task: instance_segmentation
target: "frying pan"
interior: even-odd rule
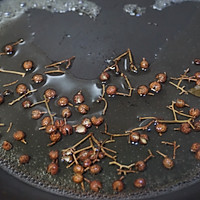
[[[173,6],[166,9],[161,12],[151,9],[152,1],[133,1],[148,8],[146,12],[142,17],[132,17],[122,11],[124,4],[131,2],[129,1],[111,1],[106,2],[100,1],[95,1],[102,9],[100,14],[94,21],[85,16],[80,17],[76,13],[54,14],[45,11],[37,10],[31,10],[19,19],[15,20],[9,24],[4,25],[0,32],[2,40],[1,46],[17,39],[24,38],[25,44],[18,47],[17,55],[12,58],[2,57],[1,65],[8,66],[12,66],[11,69],[15,69],[16,63],[21,63],[26,59],[31,59],[38,64],[36,69],[41,69],[44,65],[75,55],[76,59],[69,71],[67,84],[71,84],[75,79],[76,85],[70,85],[70,90],[73,95],[81,86],[87,94],[88,101],[98,96],[100,90],[90,91],[85,90],[98,81],[97,80],[98,75],[107,65],[104,60],[115,57],[129,48],[132,50],[136,64],[144,57],[150,62],[151,68],[146,73],[130,74],[131,80],[135,80],[135,87],[141,84],[148,85],[149,80],[153,80],[156,73],[167,71],[168,76],[178,76],[190,65],[192,70],[196,71],[199,69],[190,63],[194,58],[198,57],[200,48],[199,41],[199,4],[192,2]],[[22,150],[30,154],[33,159],[34,163],[26,166],[22,171],[30,174],[27,179],[18,172],[20,168],[15,166],[15,170],[7,168],[7,164],[2,163],[1,178],[2,189],[0,194],[2,199],[55,199],[88,198],[92,195],[83,195],[80,191],[72,193],[60,193],[54,189],[42,186],[33,180],[35,178],[31,171],[35,162],[34,155],[37,155],[36,159],[41,162],[41,167],[43,170],[49,161],[47,157],[40,156],[42,150],[44,154],[50,151],[46,148],[47,136],[36,131],[30,136],[32,143],[31,149],[14,143],[16,150]],[[181,142],[182,149],[178,160],[182,164],[178,164],[176,173],[170,172],[166,172],[165,177],[169,176],[169,180],[170,184],[163,187],[159,183],[159,173],[163,173],[160,163],[161,159],[152,159],[150,165],[157,167],[151,172],[156,181],[155,185],[157,191],[144,193],[147,195],[138,194],[134,197],[131,193],[124,196],[117,196],[120,198],[160,199],[162,194],[162,199],[199,199],[198,183],[199,167],[199,163],[190,155],[189,148],[192,143],[200,139],[197,132],[188,136],[184,136],[168,134],[163,138],[167,140],[172,137]],[[137,117],[143,114],[147,116],[154,115],[161,117],[166,113],[165,107],[170,101],[179,97],[177,90],[166,83],[161,92],[154,98],[141,98],[135,95],[134,99],[109,99],[109,108],[113,113],[106,115],[106,120],[109,125],[111,131],[121,131],[138,125]],[[20,112],[20,117],[18,123],[18,128],[22,128],[31,131],[40,125],[36,122],[29,123],[27,116],[30,111]],[[2,116],[0,120],[7,119],[14,121],[18,118],[17,115],[12,115],[11,108],[7,110],[3,105],[0,112],[8,114],[3,118]],[[184,98],[192,106],[197,106],[198,98],[191,96],[184,96]],[[53,76],[50,77],[58,91],[63,90],[62,86],[57,79]],[[13,80],[12,76],[6,76],[1,78],[1,84]],[[143,151],[133,150],[137,157],[144,157],[143,153],[145,149],[139,148]],[[68,147],[65,138],[64,142],[56,144],[54,148],[58,148],[57,144],[64,148]],[[47,81],[43,87],[43,92],[46,87],[52,86],[52,81]],[[131,117],[129,113],[124,112],[124,108],[129,108],[133,113]],[[1,132],[3,139],[11,139],[11,135],[6,135]],[[10,153],[10,160],[16,164],[16,158]],[[45,147],[35,148],[39,140]],[[158,146],[166,153],[170,153],[170,149],[165,148]],[[27,84],[30,79],[30,72],[24,80]],[[150,139],[155,140],[156,144],[160,142],[152,134]],[[117,145],[124,145],[128,144],[121,139]],[[21,109],[20,102],[16,107],[16,114]],[[125,156],[124,161],[128,163],[131,160]],[[121,108],[117,101],[127,106]],[[123,122],[118,121],[120,115],[123,116]],[[40,176],[42,173],[36,171],[36,176]],[[98,194],[97,198],[107,198]],[[134,182],[127,177],[127,182]],[[60,172],[59,180],[63,179]],[[165,117],[171,117],[169,112]],[[46,176],[40,178],[43,182]],[[185,156],[187,156],[187,160],[181,158]],[[62,170],[66,167],[62,163]],[[112,80],[118,84],[117,79]],[[52,178],[48,177],[50,181],[54,181]],[[65,195],[65,197],[61,197],[57,195]],[[108,170],[105,165],[104,171]],[[117,178],[116,173],[112,175]],[[154,21],[158,26],[153,25]],[[147,172],[145,176],[150,176]],[[91,198],[95,198],[94,193]],[[154,185],[152,182],[151,190]],[[12,99],[10,96],[8,100]]]

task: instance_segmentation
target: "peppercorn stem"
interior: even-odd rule
[[[37,91],[37,89],[33,89],[35,90],[29,90],[24,94],[22,95],[18,98],[7,104],[12,105],[19,101],[24,97],[29,94]]]
[[[2,126],[6,126],[5,125],[4,123],[0,123],[1,128]]]
[[[91,144],[90,146],[88,146],[86,147],[73,152],[75,154],[80,153],[82,151],[87,150],[92,148]]]
[[[130,66],[130,70],[136,72],[137,72],[137,68],[133,63],[133,59],[132,54],[130,49],[128,47],[128,52],[130,63],[129,61]]]
[[[180,94],[179,92],[180,95],[184,93],[187,94],[189,93],[185,90],[184,91],[185,86],[183,86],[181,87],[172,82],[169,82],[170,84],[176,87],[176,88],[181,90]]]
[[[49,114],[51,121],[52,126],[54,123],[53,116],[52,115],[48,104],[49,100],[47,100],[47,98],[44,94],[45,103],[47,110]]]
[[[36,102],[30,105],[32,106],[29,107],[33,107],[39,104],[45,103],[47,101],[45,100],[40,100],[42,101]]]
[[[65,72],[59,69],[57,70],[46,71],[45,74],[58,73],[63,73],[64,75]]]
[[[14,123],[10,122],[9,126],[6,132],[8,133],[11,129],[13,124]]]
[[[8,70],[0,69],[0,72],[7,73],[20,75],[20,76],[24,77],[26,73],[19,72],[15,71]]]
[[[177,118],[176,113],[174,108],[174,104],[177,102],[172,101],[172,106],[171,104],[173,114],[174,116],[174,120],[177,121]]]
[[[71,60],[76,58],[74,57],[76,56],[73,56],[65,61],[69,62],[68,63],[65,68],[68,69],[71,65]]]
[[[120,169],[124,168],[129,169],[131,169],[131,167],[135,166],[135,163],[133,163],[129,165],[127,165],[121,164],[116,161],[111,161],[113,162],[109,162],[109,165],[116,165],[120,167]]]
[[[75,164],[79,164],[75,155],[76,154],[72,154],[73,158],[74,158]]]
[[[23,42],[24,40],[22,38],[20,39],[16,42],[10,45],[13,46],[18,45],[18,44]]]
[[[57,142],[53,141],[55,142],[52,142],[46,145],[48,146],[52,146]]]
[[[97,102],[104,101],[104,104],[105,102],[104,108],[102,112],[102,115],[105,115],[108,105],[108,104],[105,98],[101,97],[97,100]]]
[[[180,79],[184,80],[188,80],[189,82],[192,81],[196,82],[198,80],[193,78],[195,77],[193,76],[191,77],[185,77],[179,78],[181,77],[177,78],[174,78],[172,77],[169,79],[174,80],[182,80]]]
[[[131,170],[127,170],[117,169],[118,173],[118,175],[121,175],[123,173],[125,175],[128,173],[137,173],[137,171]]]
[[[194,117],[190,115],[188,115],[186,114],[176,110],[175,108],[174,110],[175,112],[180,115],[190,118]],[[166,107],[171,110],[173,109],[169,106]]]
[[[4,86],[2,87],[7,87],[15,84],[19,81],[17,80],[10,83],[2,85]]]
[[[112,60],[114,61],[118,61],[123,57],[127,55],[129,53],[128,50],[127,51],[123,53],[114,59]]]
[[[19,141],[23,142],[22,143],[26,144],[28,143],[24,140],[26,139],[23,139]]]
[[[144,158],[144,162],[147,162],[150,158],[155,157],[152,153],[150,149],[148,149],[149,155],[145,160]]]
[[[111,152],[116,154],[117,152],[113,150],[106,147],[103,147],[104,149]]]
[[[45,68],[54,67],[58,66],[56,65],[61,65],[63,63],[68,61],[66,60],[61,60],[63,61],[56,62],[49,65],[46,65]]]
[[[96,150],[93,144],[91,137],[89,138],[90,146],[92,147],[94,154]]]
[[[156,152],[165,158],[168,156],[164,154],[157,150]]]

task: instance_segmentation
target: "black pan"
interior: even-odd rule
[[[85,16],[79,16],[75,13],[55,14],[39,10],[31,10],[18,19],[1,27],[1,46],[10,42],[23,38],[26,42],[17,46],[17,54],[13,57],[1,57],[1,66],[10,67],[11,70],[22,70],[19,65],[26,59],[32,59],[37,65],[34,72],[44,72],[44,65],[76,55],[76,59],[66,75],[67,79],[54,76],[49,77],[44,85],[37,87],[40,91],[36,96],[37,100],[41,98],[45,89],[54,85],[60,96],[65,93],[71,97],[80,89],[84,91],[88,102],[97,98],[100,93],[100,84],[97,79],[100,72],[107,66],[106,59],[113,58],[130,48],[134,56],[134,60],[137,66],[144,56],[152,65],[147,72],[128,73],[128,77],[133,81],[134,87],[144,84],[148,85],[157,73],[167,71],[168,77],[179,76],[189,66],[194,73],[198,68],[191,63],[194,58],[198,57],[200,48],[199,41],[199,3],[184,3],[167,8],[161,12],[153,10],[150,6],[154,1],[133,1],[139,5],[148,7],[146,13],[140,17],[132,17],[123,12],[123,6],[130,1],[110,1],[106,2],[100,1],[94,1],[103,8],[95,21]],[[17,121],[17,126],[13,128],[10,134],[4,134],[6,128],[1,131],[2,140],[12,140],[15,150],[10,153],[1,151],[2,169],[8,171],[12,176],[1,170],[1,180],[2,186],[1,199],[46,199],[95,198],[113,198],[110,185],[114,179],[118,178],[114,167],[111,171],[107,159],[103,164],[104,169],[100,177],[105,185],[105,194],[84,193],[71,182],[71,170],[65,172],[66,164],[60,163],[61,172],[55,177],[44,174],[46,167],[50,161],[47,157],[49,150],[46,146],[48,142],[48,136],[38,131],[39,123],[31,120],[29,110],[24,111],[19,103],[14,107],[8,108],[6,104],[1,105],[1,112],[8,114],[1,116],[1,121]],[[200,139],[196,132],[186,136],[180,133],[175,134],[172,132],[173,126],[170,126],[169,133],[162,137],[166,140],[174,139],[181,143],[180,155],[177,152],[177,163],[176,168],[170,172],[163,170],[159,156],[149,161],[149,169],[143,174],[150,183],[144,190],[133,190],[132,181],[140,175],[127,176],[125,180],[128,184],[125,193],[119,194],[118,198],[138,199],[144,199],[148,198],[155,199],[163,198],[184,199],[198,199],[200,195],[198,191],[199,163],[189,151],[191,144]],[[136,95],[131,99],[121,97],[108,100],[110,112],[105,117],[110,132],[121,132],[139,125],[137,116],[156,116],[169,118],[173,115],[164,108],[172,101],[179,97],[177,90],[167,83],[156,97],[146,97],[142,98]],[[127,140],[122,139],[109,147],[116,148],[119,153],[119,159],[124,162],[129,163],[147,156],[147,147],[130,148],[127,144]],[[28,133],[27,139],[30,144],[26,146],[13,141],[11,133],[18,129],[24,129]],[[152,129],[149,139],[156,143],[148,143],[148,148],[156,150],[155,146],[165,153],[170,153],[170,148],[160,145],[160,139]],[[63,149],[77,141],[79,136],[73,134],[70,141],[65,138],[51,149]],[[23,153],[28,153],[33,161],[24,167],[16,165],[18,156]],[[198,107],[199,98],[186,95],[182,97],[192,106]],[[1,76],[0,85],[14,80],[13,76]],[[29,73],[19,82],[29,83],[33,73]],[[116,74],[112,81],[120,86]],[[100,134],[104,127],[100,127],[98,138],[106,138]],[[99,108],[92,107],[94,113],[99,113]],[[75,114],[71,122],[75,123],[78,114]],[[112,179],[108,181],[105,177],[107,172]],[[6,99],[6,103],[13,99],[12,95]],[[66,197],[54,197],[54,193]],[[51,104],[55,111],[59,111],[57,107]],[[132,153],[134,157],[124,156]],[[94,91],[90,90],[97,83]],[[121,69],[124,63],[120,63]],[[188,88],[194,86],[188,84]],[[123,115],[123,119],[118,118]],[[120,150],[120,146],[125,147]],[[15,86],[10,88],[14,90]],[[129,110],[130,112],[123,112]]]

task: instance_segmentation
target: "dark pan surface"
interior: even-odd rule
[[[98,75],[107,65],[106,60],[117,56],[129,47],[132,51],[137,65],[144,56],[151,64],[150,70],[136,74],[125,71],[135,88],[142,84],[148,85],[154,78],[157,73],[166,71],[169,77],[173,76],[177,77],[188,67],[194,72],[199,70],[197,66],[192,65],[190,61],[199,56],[200,49],[199,36],[200,27],[199,22],[200,16],[198,3],[186,3],[175,5],[160,12],[148,8],[146,13],[141,17],[131,17],[122,11],[123,5],[129,1],[114,1],[96,1],[102,8],[101,14],[94,21],[85,16],[80,17],[76,13],[52,14],[44,11],[32,10],[24,15],[19,19],[3,26],[0,33],[1,42],[0,46],[24,37],[25,43],[17,47],[17,54],[13,57],[1,57],[1,66],[14,70],[22,71],[21,64],[25,59],[30,59],[37,63],[34,73],[44,72],[44,65],[76,55],[72,66],[64,76],[47,76],[46,83],[40,87],[33,84],[30,85],[32,74],[28,73],[23,79],[19,78],[19,82],[25,83],[30,87],[38,88],[39,92],[29,98],[33,100],[40,100],[45,89],[54,86],[59,96],[66,95],[71,99],[76,92],[81,89],[86,96],[86,101],[91,107],[90,117],[101,112],[102,106],[93,103],[101,93],[100,83],[97,79]],[[62,141],[49,149],[45,146],[49,143],[48,136],[43,132],[38,131],[41,122],[31,120],[30,115],[31,111],[22,109],[20,102],[11,107],[6,106],[17,94],[7,98],[5,103],[1,107],[1,121],[7,124],[12,121],[14,125],[10,133],[5,133],[7,127],[1,129],[1,145],[4,140],[12,141],[14,148],[9,152],[1,151],[1,167],[22,180],[35,186],[57,194],[75,198],[117,198],[112,194],[111,183],[117,178],[116,167],[108,166],[109,159],[102,162],[103,172],[97,177],[103,182],[104,188],[98,195],[81,192],[80,188],[71,182],[72,170],[65,169],[66,164],[60,162],[60,173],[53,177],[46,173],[46,168],[49,163],[48,153],[52,148],[61,150],[70,146],[80,139],[79,135],[74,134],[68,137],[63,137]],[[144,158],[148,155],[146,150],[151,149],[154,153],[158,149],[170,155],[172,151],[170,147],[160,145],[161,140],[171,141],[176,140],[181,146],[177,153],[176,166],[172,171],[168,171],[162,167],[161,157],[157,156],[148,162],[148,169],[141,174],[130,174],[125,178],[126,190],[117,197],[122,198],[144,199],[164,194],[169,195],[174,195],[173,191],[189,187],[184,191],[188,191],[191,185],[198,182],[199,174],[199,164],[189,150],[192,143],[200,140],[199,133],[193,132],[188,135],[184,135],[179,132],[173,132],[174,126],[170,125],[167,133],[161,138],[156,134],[153,127],[149,133],[150,141],[147,146],[136,146],[128,144],[126,138],[119,139],[108,147],[118,151],[118,161],[128,164]],[[149,96],[142,98],[135,93],[131,98],[119,97],[108,99],[109,107],[105,120],[109,126],[109,131],[113,133],[119,132],[136,127],[141,124],[137,121],[137,116],[154,116],[163,117],[167,119],[172,118],[172,113],[165,108],[173,100],[179,97],[177,90],[168,84],[165,84],[161,92],[154,97]],[[28,146],[12,140],[12,133],[20,128],[27,133]],[[133,180],[139,176],[146,177],[148,184],[144,190],[133,189]],[[31,156],[31,162],[25,166],[19,166],[17,162],[18,157],[25,152]],[[198,107],[199,99],[190,95],[184,95],[183,99],[193,107]],[[15,75],[6,75],[0,74],[0,85],[16,80]],[[105,127],[101,126],[99,130],[91,129],[97,138],[103,139],[107,138],[100,133]],[[69,123],[74,124],[80,122],[80,115],[75,112]],[[120,87],[123,81],[114,75],[111,81]],[[59,113],[60,111],[53,100],[50,105],[53,111]],[[153,1],[134,1],[134,3],[140,2],[140,5],[151,5]],[[54,198],[41,192],[41,199]],[[18,183],[13,177],[7,176],[8,180]],[[155,22],[159,26],[148,25],[148,22]],[[95,178],[88,174],[88,178]],[[124,63],[120,63],[121,69]],[[29,186],[23,186],[30,190]],[[15,86],[9,88],[14,90]]]

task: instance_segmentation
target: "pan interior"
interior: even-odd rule
[[[113,58],[130,48],[134,56],[134,60],[137,66],[144,56],[150,63],[150,69],[145,72],[140,71],[136,74],[126,69],[124,61],[120,62],[120,68],[128,77],[135,89],[140,85],[146,85],[155,80],[156,73],[166,72],[169,77],[178,77],[186,68],[190,67],[192,73],[198,71],[197,67],[191,64],[192,60],[197,57],[200,50],[199,37],[200,27],[198,21],[200,17],[198,3],[186,3],[168,8],[160,12],[150,9],[140,17],[132,17],[123,12],[123,2],[117,0],[108,2],[98,1],[103,12],[94,21],[85,16],[79,16],[75,13],[55,14],[44,11],[33,9],[13,21],[3,25],[0,34],[2,46],[23,37],[25,42],[18,46],[15,56],[1,56],[1,67],[11,70],[23,71],[21,65],[24,60],[33,60],[36,65],[34,71],[28,72],[24,78],[18,77],[20,83],[24,83],[30,88],[37,88],[38,92],[27,97],[34,102],[42,99],[44,91],[48,88],[54,88],[59,96],[49,104],[53,112],[57,113],[59,119],[61,110],[56,104],[58,97],[67,96],[72,101],[74,94],[81,90],[85,97],[85,102],[91,107],[87,117],[101,115],[103,105],[95,102],[101,94],[101,83],[98,79],[99,75]],[[6,98],[5,103],[0,106],[1,114],[1,121],[7,125],[13,121],[13,126],[9,134],[5,133],[8,127],[1,127],[1,145],[5,139],[13,144],[13,149],[8,152],[0,149],[1,166],[15,176],[45,190],[56,192],[59,194],[79,198],[98,197],[116,198],[112,191],[112,182],[120,177],[116,171],[117,167],[109,165],[109,158],[103,159],[100,163],[103,169],[99,175],[92,175],[87,173],[86,177],[91,180],[98,179],[102,181],[103,189],[97,194],[82,192],[80,186],[73,183],[71,178],[73,174],[72,169],[66,169],[66,163],[59,161],[59,172],[55,177],[46,173],[46,168],[51,161],[48,156],[49,151],[53,149],[61,150],[71,146],[84,137],[74,133],[70,136],[63,137],[61,141],[48,149],[49,137],[44,131],[38,131],[40,124],[40,120],[36,121],[31,119],[31,109],[24,110],[19,102],[12,106],[6,104],[18,96],[14,94]],[[196,131],[186,135],[172,130],[179,125],[168,125],[168,131],[162,137],[158,136],[153,126],[148,131],[140,132],[149,134],[149,143],[145,146],[128,144],[126,137],[116,139],[116,142],[106,145],[118,152],[117,162],[128,164],[144,159],[148,156],[148,148],[157,156],[148,161],[146,170],[141,173],[127,175],[124,180],[126,188],[119,196],[125,198],[129,196],[136,199],[159,194],[184,187],[197,181],[199,176],[199,168],[200,164],[189,151],[192,143],[200,141],[200,136]],[[108,98],[108,109],[104,118],[111,133],[122,133],[126,130],[143,125],[138,121],[138,117],[147,116],[155,116],[167,119],[172,119],[173,115],[166,107],[173,100],[180,98],[178,91],[168,83],[164,83],[161,92],[153,96],[140,97],[134,90],[132,97],[128,98],[119,96],[112,98]],[[31,80],[34,73],[44,73],[44,66],[53,62],[76,56],[71,68],[63,75],[46,75],[44,84],[36,85]],[[162,158],[155,152],[158,150],[172,157],[172,147],[161,144],[162,140],[167,141],[176,141],[181,147],[177,151],[174,170],[166,170],[162,165]],[[124,80],[110,71],[111,79],[108,84],[114,84],[122,91],[127,91]],[[27,145],[13,140],[12,135],[16,130],[23,130],[27,135]],[[132,182],[138,177],[144,177],[147,181],[147,186],[143,189],[135,189]],[[192,107],[198,107],[199,98],[189,95],[180,96]],[[0,74],[1,93],[4,89],[3,84],[16,80],[16,76]],[[108,138],[101,133],[104,129],[103,124],[98,130],[94,127],[89,130],[100,140]],[[18,165],[18,157],[23,154],[28,154],[31,158],[30,163],[26,165]],[[82,116],[74,110],[72,117],[67,121],[71,124],[77,124],[81,122]],[[44,104],[36,107],[45,110]],[[144,1],[135,1],[143,6]],[[15,91],[15,86],[10,86],[10,90]],[[185,83],[188,88],[195,86]],[[86,191],[89,191],[89,187],[86,183]],[[154,1],[148,1],[150,5]]]

